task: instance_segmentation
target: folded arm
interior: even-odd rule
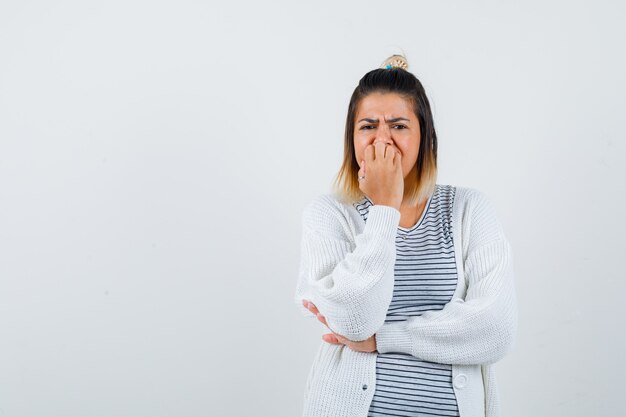
[[[377,348],[379,353],[398,352],[410,354],[421,359],[439,363],[468,365],[473,364],[489,364],[500,360],[507,352],[513,343],[517,327],[517,305],[514,287],[513,263],[511,247],[505,237],[495,215],[493,208],[483,195],[479,194],[472,214],[467,217],[467,232],[471,236],[466,242],[468,249],[464,264],[465,278],[467,282],[467,291],[464,299],[454,299],[441,310],[424,312],[421,316],[408,317],[407,321],[383,324],[376,334]]]
[[[353,341],[362,341],[372,336],[384,322],[393,293],[394,278],[395,250],[395,238],[401,213],[393,207],[381,205],[374,205],[370,207],[366,224],[363,232],[355,237],[354,244],[345,233],[345,217],[326,197],[316,200],[305,208],[302,219],[301,259],[297,286],[294,301],[305,316],[314,316],[302,303],[303,299],[311,301],[325,318],[330,330]]]

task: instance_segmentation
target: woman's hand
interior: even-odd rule
[[[404,189],[404,179],[402,169],[402,165],[401,154],[391,146],[386,146],[384,142],[377,142],[374,144],[369,144],[364,150],[364,158],[361,162],[358,174],[359,178],[363,177],[359,182],[359,187],[362,192],[376,204],[391,206],[399,210],[403,199]]]
[[[322,338],[325,342],[336,344],[343,344],[355,351],[362,352],[375,352],[377,348],[375,335],[363,341],[355,342],[335,333],[328,334],[324,334]],[[307,300],[303,300],[303,305],[317,316],[318,320],[328,327],[325,317],[323,317],[314,304]]]

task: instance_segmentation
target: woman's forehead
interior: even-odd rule
[[[357,110],[357,114],[370,112],[379,114],[382,113],[389,117],[407,116],[412,113],[412,106],[409,100],[395,93],[372,93],[361,100],[361,102]]]

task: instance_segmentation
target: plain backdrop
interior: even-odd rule
[[[625,6],[619,1],[395,1],[237,2],[117,0],[104,2],[7,0],[0,3],[0,417],[299,416],[305,380],[325,327],[300,315],[293,303],[299,258],[301,208],[318,194],[328,192],[342,159],[344,125],[349,97],[361,77],[393,53],[404,52],[430,98],[439,139],[439,183],[478,188],[492,200],[513,248],[520,321],[516,345],[496,367],[504,416],[616,416],[624,413],[622,397],[626,383],[624,315],[624,187],[626,155]]]

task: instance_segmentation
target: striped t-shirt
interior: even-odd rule
[[[417,316],[428,310],[441,310],[451,299],[457,285],[457,275],[452,235],[452,214],[455,186],[437,184],[434,193],[429,199],[421,217],[415,225],[409,228],[398,227],[396,242],[395,282],[392,300],[387,312],[386,323],[404,321],[410,316]],[[390,416],[459,416],[455,394],[453,390],[451,365],[425,361],[408,354],[388,352],[377,354],[375,391],[367,417]],[[353,204],[365,221],[372,201],[365,197]]]

